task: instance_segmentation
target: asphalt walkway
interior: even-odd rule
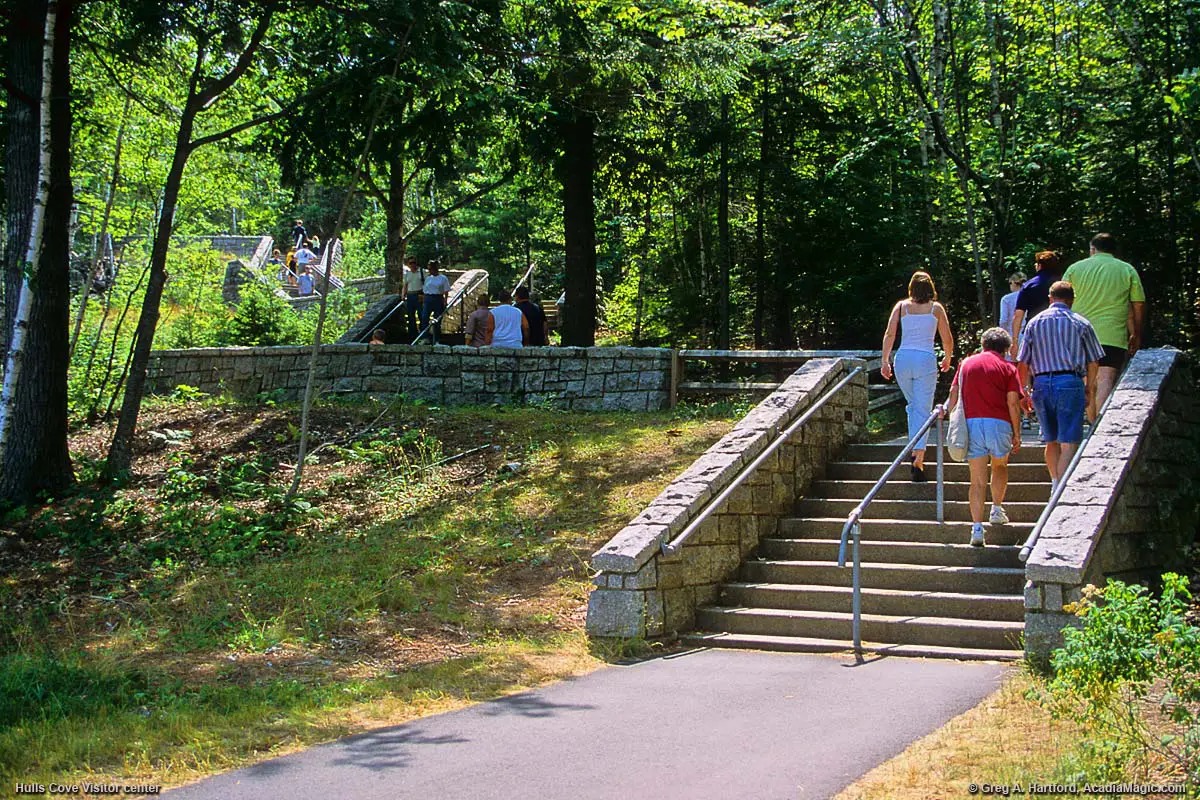
[[[907,746],[973,706],[999,686],[1005,667],[992,663],[886,658],[855,665],[852,658],[706,649],[605,670],[468,708],[349,738],[208,779],[168,793],[176,800],[240,799],[331,800],[335,798],[440,800],[502,798],[670,800],[827,798]]]

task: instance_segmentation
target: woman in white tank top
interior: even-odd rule
[[[940,335],[945,356],[939,366],[942,373],[950,369],[954,345],[946,310],[937,301],[936,289],[931,277],[921,270],[912,274],[908,289],[908,298],[899,302],[893,307],[883,340],[881,373],[886,380],[894,377],[906,400],[908,438],[912,439],[932,411],[939,367],[934,347],[935,334]],[[913,451],[912,481],[924,481],[924,467],[926,436],[917,441]],[[896,350],[893,368],[892,354],[898,328],[901,335],[900,347]]]

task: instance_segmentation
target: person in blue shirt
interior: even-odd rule
[[[1012,341],[1009,352],[1010,359],[1016,361],[1023,326],[1036,315],[1050,306],[1049,291],[1051,286],[1061,279],[1061,255],[1053,250],[1039,251],[1035,256],[1036,274],[1024,283],[1017,297],[1016,306],[1011,323],[1010,334]]]
[[[311,296],[314,292],[314,281],[312,273],[308,266],[303,267],[298,279],[299,293],[302,296]]]

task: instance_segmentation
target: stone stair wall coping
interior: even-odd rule
[[[1072,608],[1087,584],[1102,585],[1109,577],[1139,578],[1169,567],[1172,555],[1178,557],[1181,543],[1170,539],[1177,534],[1163,517],[1162,504],[1196,501],[1195,465],[1200,458],[1200,413],[1191,361],[1177,349],[1140,350],[1122,376],[1103,419],[1086,443],[1067,486],[1050,516],[1025,567],[1026,653],[1034,659],[1043,660],[1061,643],[1063,627],[1080,624]]]
[[[757,468],[701,525],[676,555],[664,556],[660,547],[683,530],[714,497],[729,487],[742,469],[764,451],[775,438],[833,384],[862,361],[852,359],[816,359],[803,365],[665,488],[662,493],[592,557],[591,565],[598,571],[589,601],[587,628],[592,636],[627,638],[658,635],[694,627],[697,608],[715,599],[720,583],[728,579],[763,537],[773,535],[801,492],[821,473],[831,454],[866,424],[868,393],[865,372],[829,401],[808,423]]]

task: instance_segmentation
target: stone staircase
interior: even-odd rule
[[[862,522],[861,567],[862,603],[861,634],[864,650],[899,655],[969,659],[1019,659],[1022,655],[1024,569],[1017,555],[1048,499],[1051,490],[1038,442],[1027,434],[1022,447],[1011,459],[1005,508],[1012,522],[1004,526],[986,525],[988,545],[982,549],[969,546],[968,466],[947,460],[945,471],[945,524],[937,524],[933,448],[927,463],[928,484],[909,483],[908,466],[902,466],[873,502]],[[698,631],[683,638],[691,645],[796,651],[839,651],[851,648],[851,569],[836,566],[842,524],[901,449],[902,443],[849,445],[840,460],[828,464],[825,480],[815,480],[791,517],[781,521],[777,535],[762,541],[757,552],[742,564],[736,580],[723,585],[717,605],[698,610]]]

